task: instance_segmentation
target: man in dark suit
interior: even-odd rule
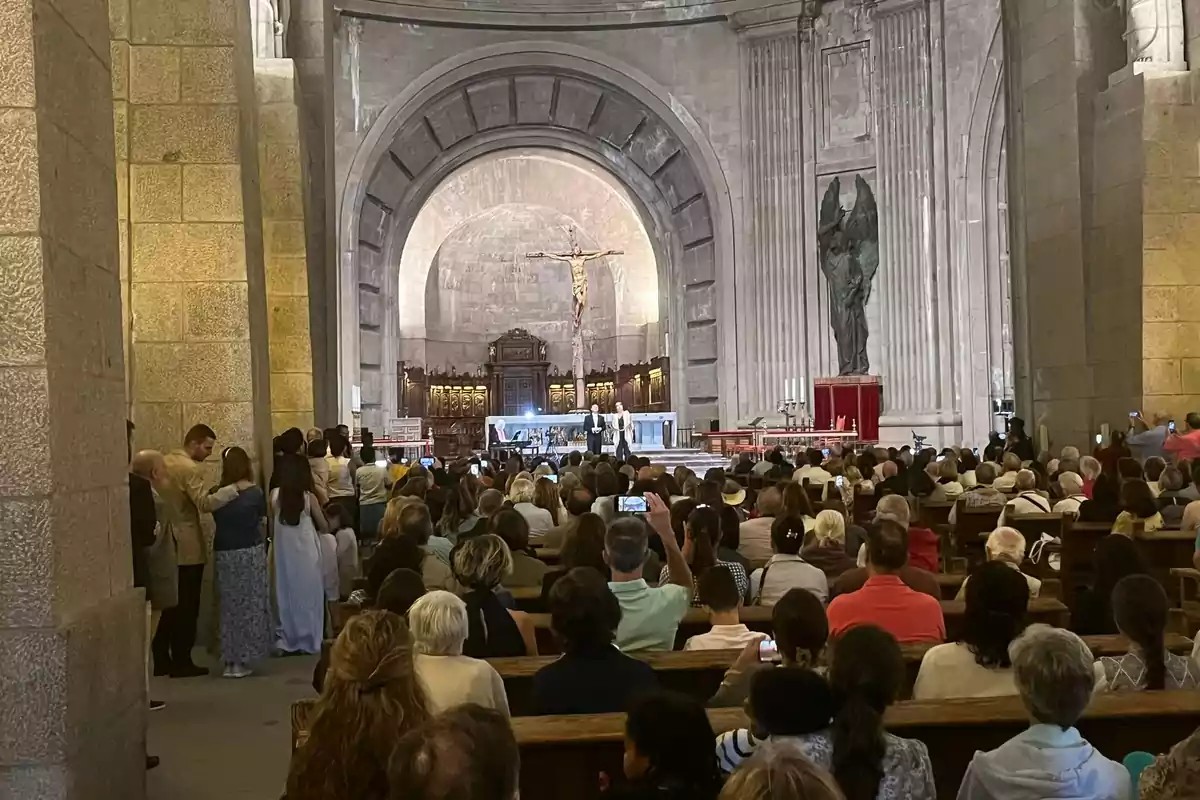
[[[602,453],[603,439],[603,434],[606,424],[604,416],[600,413],[598,404],[591,404],[590,413],[584,417],[584,425],[587,438],[587,449],[592,453],[598,455]]]

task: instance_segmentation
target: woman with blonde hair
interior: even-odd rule
[[[549,511],[535,504],[536,487],[532,479],[519,477],[512,482],[506,498],[512,503],[514,508],[528,522],[530,533],[530,538],[535,540],[539,539],[555,525],[554,519]]]
[[[725,784],[717,800],[846,800],[833,777],[804,756],[801,750],[785,741],[778,742],[768,741],[758,747],[753,757],[742,763]]]
[[[831,583],[847,571],[856,567],[856,561],[846,550],[846,526],[844,514],[827,508],[817,515],[815,525],[807,544],[802,548],[799,555],[805,561],[825,573],[827,580]]]
[[[560,525],[563,520],[564,512],[558,490],[558,485],[547,477],[543,476],[536,480],[533,504],[539,508],[549,512],[554,527]]]
[[[367,611],[351,618],[333,646],[322,693],[313,710],[308,727],[309,735],[293,754],[285,792],[289,800],[326,800],[330,798],[361,798],[365,800],[386,800],[388,793],[387,767],[398,735],[427,721],[430,717],[426,696],[416,674],[409,632],[403,618],[389,611]]]
[[[455,579],[466,589],[460,594],[466,604],[468,616],[468,633],[462,653],[475,658],[512,657],[537,654],[534,623],[528,613],[506,609],[496,594],[496,590],[513,569],[512,555],[504,540],[490,533],[468,539],[458,545],[452,553],[452,566]]]

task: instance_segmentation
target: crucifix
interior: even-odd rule
[[[573,300],[572,359],[575,378],[575,403],[578,408],[586,408],[585,380],[583,349],[582,318],[587,298],[587,280],[585,265],[588,261],[613,255],[625,255],[623,250],[585,251],[581,249],[577,241],[575,227],[570,227],[569,231],[570,247],[567,253],[554,253],[538,252],[525,254],[528,259],[539,258],[565,262],[570,264]]]

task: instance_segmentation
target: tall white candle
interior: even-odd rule
[[[806,379],[801,381],[800,385],[798,401],[802,404],[805,402]]]

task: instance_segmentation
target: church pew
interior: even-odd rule
[[[600,800],[597,774],[621,775],[624,714],[514,718],[513,727],[521,752],[520,794],[523,800],[547,800],[566,797],[581,800]],[[923,741],[930,751],[939,798],[953,799],[975,750],[993,749],[1029,726],[1028,715],[1018,697],[898,703],[889,709],[884,721],[891,734]],[[1165,752],[1200,726],[1200,692],[1179,691],[1097,694],[1078,726],[1082,734],[1107,757],[1119,761],[1131,750]],[[742,709],[709,710],[713,731],[720,732],[748,725]]]
[[[645,653],[637,657],[653,666],[662,688],[681,692],[704,702],[715,693],[725,672],[738,656],[739,650]],[[529,707],[531,680],[537,670],[557,659],[556,655],[518,658],[489,659],[489,663],[499,672],[504,682],[511,712],[514,717],[526,715]],[[1092,636],[1083,638],[1096,657],[1121,655],[1128,650],[1128,642],[1121,636]],[[307,698],[292,704],[292,739],[293,749],[306,737],[308,719],[315,698]],[[923,656],[932,644],[903,645],[907,675],[905,697],[909,695]],[[1184,654],[1191,652],[1192,642],[1187,637],[1168,634],[1167,645],[1172,652]],[[321,646],[326,659],[333,640],[325,640]]]
[[[1030,622],[1041,622],[1065,628],[1069,622],[1069,612],[1066,606],[1054,599],[1038,599],[1029,604],[1029,618]],[[679,627],[674,649],[681,650],[688,637],[710,630],[710,626],[707,613],[701,608],[693,608],[688,611]],[[559,653],[559,647],[550,628],[550,614],[531,614],[535,626],[539,653]],[[752,630],[770,632],[772,608],[748,605],[740,610],[740,620]],[[965,602],[951,600],[941,602],[949,640],[955,638],[960,631],[965,610]]]
[[[679,692],[706,703],[718,689],[725,673],[742,651],[724,650],[677,651],[638,654],[633,656],[653,666],[662,689]],[[487,659],[503,679],[512,716],[528,715],[531,705],[532,677],[540,669],[557,660],[558,656]],[[910,697],[924,654],[934,645],[930,643],[902,645],[906,668],[906,679],[902,697]],[[1084,637],[1095,657],[1124,655],[1129,650],[1129,642],[1122,635]],[[1167,638],[1168,650],[1189,655],[1193,644],[1190,638],[1170,633]]]
[[[1191,567],[1195,546],[1196,534],[1175,529],[1163,529],[1149,534],[1138,532],[1132,537],[1148,566],[1152,575],[1162,583],[1174,607],[1182,601],[1179,584],[1171,574],[1171,569]],[[1064,524],[1060,575],[1063,585],[1064,596],[1070,604],[1078,587],[1090,585],[1094,577],[1094,550],[1099,541],[1111,532],[1112,523],[1088,523],[1068,522]]]
[[[998,507],[967,507],[964,500],[961,496],[956,502],[955,519],[951,537],[954,548],[954,557],[965,561],[969,569],[985,560],[985,542],[987,537],[997,526],[999,515],[1002,509]]]
[[[922,527],[934,530],[939,526],[948,525],[949,521],[950,510],[954,507],[954,503],[949,501],[931,501],[919,500],[917,506],[915,517],[916,524]]]

